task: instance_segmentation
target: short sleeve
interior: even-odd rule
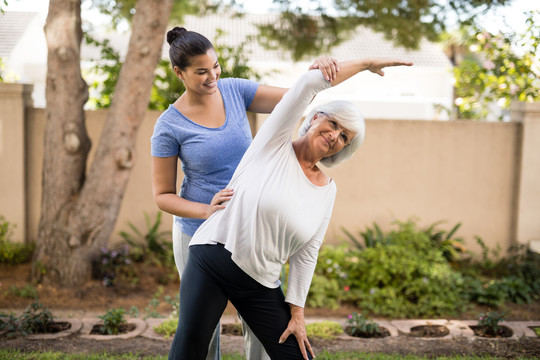
[[[175,137],[173,132],[169,125],[160,117],[156,123],[153,134],[151,138],[151,155],[155,157],[164,157],[177,156],[179,152],[180,145],[178,139]]]

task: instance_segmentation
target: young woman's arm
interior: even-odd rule
[[[152,177],[153,197],[158,207],[165,212],[181,217],[192,218],[206,219],[214,212],[225,207],[222,203],[231,199],[233,193],[233,189],[224,189],[215,194],[210,204],[201,203],[190,201],[180,197],[176,192],[177,168],[178,156],[172,156],[170,157],[152,157]]]

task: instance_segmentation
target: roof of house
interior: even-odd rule
[[[411,50],[395,46],[391,41],[384,39],[383,34],[374,32],[368,28],[359,26],[349,39],[332,49],[330,55],[342,60],[364,57],[390,57],[405,58],[412,61],[418,66],[448,67],[452,65],[440,45],[423,39],[418,50]],[[187,16],[183,25],[186,29],[199,32],[208,37],[213,43],[216,36],[216,29],[221,29],[224,33],[219,39],[228,45],[238,45],[245,41],[248,36],[258,34],[258,25],[275,23],[279,14],[246,14],[242,16],[223,16],[223,14],[215,14],[203,17]],[[285,51],[267,50],[255,40],[247,43],[245,47],[253,61],[291,60],[289,53]],[[166,43],[165,49],[169,49]]]
[[[249,41],[249,36],[255,36],[259,34],[258,25],[275,23],[279,14],[245,14],[241,16],[229,16],[221,14],[202,16],[186,15],[183,22],[177,26],[182,26],[189,30],[198,32],[204,35],[215,45],[222,44],[229,46],[237,46],[244,43],[248,59],[254,62],[292,62],[291,54],[287,51],[266,49],[255,39]],[[440,45],[423,39],[418,50],[408,50],[402,47],[397,47],[390,41],[385,39],[382,34],[374,32],[368,28],[359,26],[350,38],[332,49],[329,55],[341,60],[345,60],[364,57],[390,57],[401,58],[413,61],[416,66],[441,67],[448,67],[452,65]],[[126,54],[130,34],[116,32],[105,34],[113,47],[119,50],[122,57]],[[99,57],[99,50],[83,45],[82,57],[87,59]],[[164,41],[162,57],[168,58],[169,45]],[[224,33],[216,40],[218,28]],[[168,29],[172,28],[176,24],[171,24]],[[101,38],[104,36],[95,36]]]
[[[0,13],[0,57],[8,57],[28,29],[31,23],[39,18],[39,14],[36,12],[18,12],[14,11],[12,12],[6,12]]]

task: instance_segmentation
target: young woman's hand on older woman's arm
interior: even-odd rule
[[[333,81],[336,77],[339,70],[339,65],[336,59],[329,56],[320,56],[314,60],[314,62],[310,65],[309,70],[318,69],[320,70],[327,81]]]
[[[296,338],[297,340],[304,359],[308,360],[307,352],[308,350],[312,357],[315,357],[314,353],[307,337],[305,325],[304,314],[304,308],[291,304],[289,304],[291,311],[291,319],[288,324],[287,328],[280,337],[279,342],[281,345],[292,333]]]

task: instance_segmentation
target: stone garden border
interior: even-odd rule
[[[126,323],[135,325],[134,330],[126,333],[115,335],[108,335],[90,334],[94,326],[102,322],[102,320],[98,318],[82,318],[83,326],[79,336],[87,339],[102,340],[125,339],[133,338],[138,336],[142,334],[146,329],[148,325],[146,321],[142,319],[136,318],[129,318]]]
[[[513,333],[512,337],[504,338],[491,338],[476,336],[470,327],[478,324],[478,320],[417,319],[388,320],[371,319],[390,332],[390,337],[408,336],[411,328],[421,325],[442,325],[447,327],[451,333],[443,337],[417,337],[423,340],[439,340],[463,338],[480,339],[485,339],[496,341],[503,339],[518,339],[524,337],[538,337],[531,327],[540,327],[540,320],[530,321],[504,321],[499,324],[509,327]],[[97,340],[127,339],[139,336],[156,340],[172,340],[155,332],[154,328],[169,318],[150,318],[146,319],[132,318],[128,319],[126,323],[135,325],[135,329],[127,333],[116,335],[100,335],[90,334],[94,325],[103,322],[98,318],[57,318],[54,322],[67,322],[71,323],[70,329],[52,334],[30,334],[26,338],[30,340],[51,339],[56,339],[71,336]],[[345,327],[346,320],[342,318],[326,317],[306,318],[306,324],[324,321],[334,321]],[[224,316],[220,323],[239,323],[237,316]],[[345,333],[337,337],[341,339],[354,338]],[[369,339],[374,342],[378,339]]]
[[[74,318],[57,318],[53,321],[57,323],[62,322],[66,322],[71,324],[70,328],[66,330],[55,333],[42,333],[30,334],[25,338],[33,340],[39,340],[56,339],[78,334],[83,327],[83,323],[82,320]]]

